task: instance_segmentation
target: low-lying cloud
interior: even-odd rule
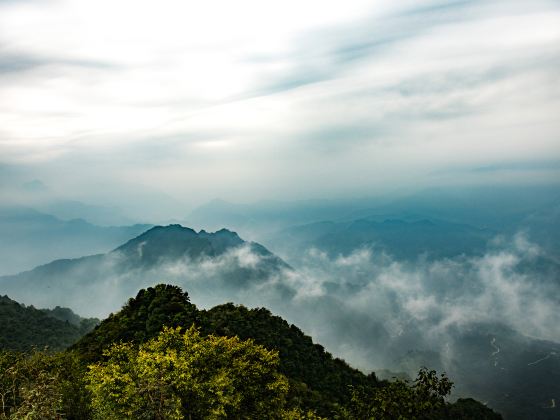
[[[538,247],[520,234],[508,240],[501,238],[485,255],[434,260],[400,261],[384,253],[362,248],[333,258],[316,249],[310,249],[302,255],[297,271],[280,263],[272,256],[258,253],[249,244],[231,249],[220,256],[195,259],[161,260],[158,264],[145,267],[123,265],[123,256],[116,252],[75,264],[62,275],[46,278],[38,285],[3,281],[3,287],[11,297],[24,303],[45,307],[57,305],[70,306],[82,315],[102,317],[117,309],[140,288],[163,282],[177,284],[186,290],[195,304],[204,308],[227,302],[240,303],[251,307],[265,306],[300,327],[334,354],[365,370],[384,368],[402,369],[401,359],[412,350],[439,354],[441,364],[462,334],[471,330],[494,331],[506,329],[535,338],[560,342],[560,316],[557,310],[560,303],[558,277],[560,267]]]
[[[507,244],[503,244],[482,256],[445,259],[433,261],[419,260],[413,263],[397,261],[383,253],[376,253],[366,248],[332,259],[325,253],[312,249],[303,257],[302,268],[297,274],[290,273],[287,277],[296,294],[293,303],[312,314],[315,307],[329,306],[319,312],[327,315],[329,319],[315,320],[313,316],[297,320],[311,333],[335,352],[344,356],[364,368],[387,366],[392,361],[378,355],[384,351],[376,341],[386,341],[385,351],[391,349],[391,356],[416,348],[437,351],[449,340],[449,334],[478,325],[491,325],[508,328],[528,336],[546,340],[560,341],[559,286],[557,282],[559,267],[523,236],[518,235]],[[348,337],[348,331],[325,331],[325,321],[331,325],[339,324],[356,328],[357,336],[352,344],[340,339],[341,335]],[[363,337],[374,324],[378,327],[380,336],[368,339]],[[351,354],[344,354],[350,348]]]

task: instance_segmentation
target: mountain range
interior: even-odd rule
[[[263,282],[284,270],[292,270],[286,263],[259,244],[244,241],[235,233],[225,229],[212,233],[204,231],[197,232],[179,225],[170,225],[166,227],[154,227],[107,253],[72,259],[60,259],[19,274],[0,277],[0,288],[14,298],[40,306],[47,306],[56,294],[58,304],[75,308],[86,308],[86,314],[93,316],[102,316],[116,309],[123,300],[134,291],[157,280],[167,279],[189,287],[195,293],[200,290],[215,290],[219,300],[226,291],[236,291],[248,290],[249,286]],[[288,288],[278,283],[276,289],[284,293],[291,293]],[[93,301],[98,302],[93,308],[89,303]]]
[[[52,215],[40,212],[31,208],[18,206],[0,206],[0,275],[12,274],[31,269],[40,264],[44,264],[59,258],[74,258],[94,253],[105,252],[142,233],[151,226],[141,224],[126,226],[99,226],[80,219],[63,220]]]
[[[316,249],[327,252],[329,256],[347,255],[360,248],[370,248],[380,252],[385,252],[399,260],[413,260],[420,258],[440,259],[454,257],[460,255],[482,255],[487,249],[488,243],[498,234],[494,230],[477,228],[469,225],[429,220],[407,221],[400,219],[388,219],[381,221],[359,219],[347,222],[337,222],[327,221],[291,227],[278,232],[268,238],[267,244],[291,261],[296,261],[299,255],[310,249]]]
[[[235,232],[225,229],[213,233],[198,231],[178,225],[155,226],[107,253],[73,259],[57,260],[21,274],[0,277],[0,290],[19,301],[41,307],[56,305],[67,306],[87,316],[103,317],[119,308],[122,302],[136,290],[163,281],[185,287],[201,306],[208,308],[232,300],[252,307],[266,306],[320,339],[330,351],[365,369],[387,368],[412,374],[422,366],[448,371],[456,383],[455,397],[473,396],[513,419],[539,418],[552,420],[556,412],[552,407],[557,394],[560,371],[558,343],[528,337],[499,322],[449,324],[445,333],[433,333],[439,319],[405,317],[391,301],[393,292],[378,296],[378,304],[387,306],[388,314],[360,309],[362,299],[371,299],[369,277],[345,278],[334,272],[332,282],[318,283],[306,273],[299,272],[261,245],[241,239]],[[391,221],[387,223],[366,221],[374,232],[439,229],[434,222],[406,223]],[[449,278],[451,290],[467,290],[478,287],[466,278]],[[340,261],[344,268],[350,264],[359,269],[360,261],[351,258]],[[392,332],[387,324],[400,322],[400,331]],[[438,272],[430,268],[431,283],[436,284]],[[433,290],[449,300],[448,291]],[[338,231],[342,237],[351,224]],[[465,229],[480,234],[484,237],[485,231]],[[320,239],[317,244],[330,243]]]
[[[50,384],[37,389],[36,394],[41,396],[45,387],[51,392],[59,392],[65,417],[83,420],[92,416],[87,401],[91,397],[85,392],[84,385],[85,366],[103,362],[109,354],[105,352],[116,344],[129,343],[135,346],[156,338],[164,327],[188,329],[193,324],[203,336],[237,337],[279,353],[279,371],[288,381],[289,391],[285,397],[285,404],[301,413],[296,418],[316,419],[316,413],[325,418],[356,418],[350,413],[357,409],[355,391],[374,393],[388,386],[388,382],[379,380],[374,373],[367,375],[351,367],[341,359],[335,358],[296,326],[273,314],[265,308],[249,309],[243,306],[230,303],[219,305],[207,310],[200,310],[190,300],[188,294],[176,286],[162,284],[139,291],[135,298],[130,298],[120,311],[111,315],[100,323],[90,332],[82,331],[83,337],[74,339],[74,343],[65,354],[60,354],[54,365],[47,365],[48,357],[33,352],[25,368],[34,367],[35,374],[46,368],[49,374],[55,374],[62,385],[60,392]],[[417,407],[425,406],[424,411],[431,411],[430,418],[443,420],[458,419],[476,419],[499,420],[500,416],[480,403],[470,399],[461,399],[451,404],[439,404],[436,409],[430,409],[428,395],[420,394]],[[0,362],[8,366],[20,357],[0,351]],[[205,370],[212,371],[210,366],[194,366],[191,375],[200,375],[198,380],[204,380]],[[58,348],[69,346],[66,337],[60,334],[50,338],[58,341]],[[35,311],[10,300],[9,305],[20,308],[27,316]],[[22,315],[0,310],[0,315],[7,319],[11,316],[19,322]],[[407,398],[399,394],[383,397],[389,402],[391,398]],[[4,341],[7,331],[0,329],[0,341]],[[69,315],[68,311],[57,309],[57,315]],[[22,367],[17,364],[11,368],[17,374]],[[34,338],[39,344],[44,338],[37,334]],[[30,387],[29,378],[19,379],[12,375],[14,380],[25,380]],[[167,369],[173,369],[181,365],[170,364]],[[6,391],[2,381],[0,388]],[[41,407],[42,402],[36,402],[37,406]],[[35,367],[34,363],[44,363]],[[315,414],[302,415],[306,412]]]

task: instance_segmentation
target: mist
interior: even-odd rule
[[[349,255],[331,259],[325,253],[314,250],[308,252],[301,274],[291,278],[299,308],[311,307],[310,314],[326,303],[320,313],[328,319],[313,320],[311,314],[298,321],[310,329],[310,333],[329,348],[361,368],[368,369],[394,366],[399,351],[403,354],[413,348],[441,351],[443,346],[451,342],[450,333],[480,325],[497,324],[538,339],[556,341],[560,339],[559,317],[557,308],[560,301],[559,286],[557,282],[560,267],[540,252],[538,246],[527,242],[522,235],[517,235],[506,248],[502,245],[480,257],[465,257],[432,261],[402,262],[383,254],[377,254],[368,249],[357,250]],[[325,331],[329,325],[340,325],[339,331]],[[380,342],[388,345],[386,352],[378,348]],[[330,311],[328,307],[336,307],[338,311]],[[549,270],[542,269],[548,264]],[[369,336],[368,329],[374,332]]]
[[[204,309],[229,302],[252,307],[264,307],[299,327],[334,355],[365,372],[374,372],[382,378],[398,375],[412,378],[423,365],[448,374],[456,384],[451,398],[472,396],[508,414],[518,409],[510,402],[522,397],[531,399],[522,408],[530,413],[554,397],[557,387],[553,376],[560,362],[560,317],[557,310],[560,303],[560,265],[557,254],[531,240],[524,230],[512,235],[500,234],[491,239],[483,253],[463,253],[444,258],[421,254],[414,258],[399,258],[378,246],[362,246],[348,252],[332,253],[314,246],[298,253],[298,259],[284,261],[258,244],[242,241],[234,232],[224,231],[229,245],[217,254],[176,253],[186,242],[192,251],[198,247],[186,238],[164,242],[172,231],[187,232],[198,240],[212,234],[194,231],[175,225],[153,229],[108,253],[74,259],[58,260],[21,274],[0,277],[0,290],[16,301],[37,307],[69,307],[82,316],[103,318],[117,311],[141,289],[163,283],[179,285],[189,294],[191,302]],[[161,238],[150,232],[163,232]],[[540,386],[530,386],[536,380]]]
[[[440,352],[456,339],[458,332],[482,325],[499,326],[539,340],[560,341],[560,316],[557,310],[560,301],[559,284],[560,265],[521,233],[509,238],[498,238],[486,255],[470,257],[464,256],[437,260],[400,261],[382,252],[364,248],[334,258],[316,249],[309,249],[302,257],[297,270],[287,266],[271,265],[275,260],[252,251],[249,245],[235,248],[218,257],[197,259],[164,260],[152,267],[129,267],[120,252],[73,261],[79,263],[52,278],[45,277],[40,286],[26,286],[25,277],[15,282],[6,277],[2,283],[3,291],[16,300],[41,307],[67,306],[84,316],[104,317],[117,310],[140,289],[159,283],[177,284],[187,291],[196,305],[205,309],[229,301],[253,307],[266,307],[299,326],[334,354],[363,369],[399,368],[399,359],[412,349]],[[139,245],[137,252],[141,257],[142,249]]]
[[[82,316],[107,317],[143,288],[164,282],[181,286],[201,309],[228,302],[267,308],[303,329],[334,355],[363,370],[414,376],[422,364],[457,377],[454,396],[471,395],[498,407],[511,407],[510,401],[528,396],[527,410],[539,410],[560,392],[557,375],[560,370],[560,163],[560,3],[550,0],[404,1],[286,2],[270,4],[252,0],[195,3],[170,0],[166,3],[100,0],[95,2],[0,0],[0,293],[27,305],[69,307]],[[198,230],[235,229],[247,242],[230,232],[236,245],[217,254],[192,256],[203,231],[152,254],[153,260],[143,259],[146,244],[123,249],[154,225],[181,225]]]

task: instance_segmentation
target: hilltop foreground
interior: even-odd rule
[[[299,329],[264,309],[249,309],[229,303],[200,311],[178,286],[159,285],[141,291],[117,313],[111,315],[63,353],[32,352],[25,354],[6,350],[0,351],[0,384],[4,398],[2,418],[135,419],[174,419],[263,418],[310,419],[399,418],[462,419],[497,419],[502,418],[475,400],[464,399],[451,404],[444,401],[452,386],[448,377],[423,369],[413,383],[379,381],[374,374],[366,375],[333,357]]]

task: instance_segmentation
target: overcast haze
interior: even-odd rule
[[[560,180],[560,3],[556,1],[351,1],[339,2],[307,1],[163,2],[133,1],[1,0],[0,9],[0,186],[4,191],[38,178],[60,195],[117,206],[137,206],[146,197],[167,197],[168,202],[189,208],[216,197],[239,202],[274,198],[286,200],[307,198],[359,196],[436,185],[481,184],[548,184]]]
[[[560,0],[264,1],[0,0],[0,294],[34,307],[68,306],[81,315],[107,316],[143,288],[158,283],[179,284],[198,306],[206,308],[229,301],[252,307],[263,306],[292,322],[332,353],[364,371],[387,369],[415,376],[421,365],[447,373],[456,385],[453,396],[470,396],[505,414],[505,419],[554,419],[560,387]]]

